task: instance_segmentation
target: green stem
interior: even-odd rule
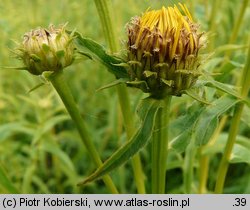
[[[194,138],[192,137],[191,141],[186,150],[185,157],[184,165],[183,169],[184,185],[184,189],[186,194],[190,194],[192,191],[193,175],[194,165],[194,161],[197,149],[197,148],[194,142]]]
[[[231,36],[229,42],[229,44],[234,43],[238,35],[240,27],[241,26],[243,21],[242,22],[245,12],[246,11],[249,0],[243,0],[243,4],[242,2],[241,7],[238,15],[239,15],[234,25],[233,32],[232,30]]]
[[[238,131],[239,125],[244,104],[242,103],[241,103],[236,106],[230,129],[229,136],[224,153],[219,166],[218,175],[216,184],[215,189],[215,193],[223,193],[223,189],[226,176],[228,169],[230,157],[236,138]]]
[[[157,114],[156,116],[155,129],[153,134],[152,143],[152,148],[151,146],[152,152],[152,160],[151,173],[152,179],[151,183],[152,187],[152,193],[155,194],[158,192],[159,181],[158,177],[159,169],[158,171],[159,165],[158,167],[159,160],[159,156],[158,158],[159,152],[158,154],[159,148],[158,144],[159,146],[160,133],[161,123],[162,109],[159,109]]]
[[[96,166],[101,166],[102,162],[100,157],[87,130],[86,126],[81,116],[79,109],[78,109],[70,90],[64,78],[63,71],[59,71],[50,75],[48,78],[51,82],[55,89],[59,95],[73,121],[74,121],[80,135],[83,142],[86,147],[89,154],[93,160]],[[110,177],[107,174],[103,179],[104,182],[109,189],[112,193],[118,193],[118,192]]]
[[[161,194],[165,193],[165,188],[166,184],[165,182],[166,166],[168,151],[168,128],[170,111],[171,97],[172,96],[167,96],[164,100],[165,103],[163,107],[159,109],[156,118],[155,131],[153,135],[152,146],[152,193],[156,194]]]
[[[112,16],[110,8],[110,0],[95,0],[95,4],[97,8],[99,14],[103,29],[105,37],[110,47],[110,49],[112,53],[117,52],[118,48],[117,39],[115,35],[115,33],[113,25]],[[130,140],[135,131],[134,119],[134,115],[132,113],[130,106],[130,102],[128,93],[125,85],[124,84],[117,86],[117,90],[122,113],[126,131],[127,135],[127,140]],[[134,173],[135,180],[138,193],[143,194],[145,193],[144,176],[144,174],[142,168],[139,153],[132,158],[132,165]]]
[[[243,112],[244,104],[245,103],[241,102],[236,105],[234,112],[227,142],[224,153],[219,166],[217,180],[215,188],[215,193],[222,193],[223,191],[225,180],[229,165],[229,162],[233,147],[236,140],[237,135],[240,122],[242,113]],[[242,80],[241,84],[242,87],[241,92],[241,96],[243,99],[247,97],[249,91],[250,85],[249,80],[250,82],[250,44],[248,54],[247,61],[242,74]],[[250,37],[249,39],[249,44],[250,42]]]
[[[216,25],[216,21],[218,10],[220,9],[219,5],[220,5],[221,0],[214,0],[213,2],[211,14],[210,19],[210,31],[213,33],[215,33]],[[209,46],[209,52],[213,51],[214,49],[215,40],[215,36],[214,34],[210,37]]]
[[[110,0],[94,0],[99,16],[100,16],[100,20],[102,24],[103,32],[104,30],[104,35],[109,45],[111,52],[116,52],[118,48],[117,40],[116,38],[112,20],[112,16],[110,8],[110,4],[111,4]]]
[[[208,144],[200,148],[199,154],[200,154],[200,167],[199,173],[200,171],[199,180],[199,193],[201,194],[206,193],[207,189],[207,183],[209,168],[210,159],[208,155],[204,154],[203,155],[203,150],[208,147],[213,147],[219,135],[223,129],[228,118],[227,115],[226,115],[221,118],[219,125],[213,134]]]
[[[243,21],[242,21],[248,4],[249,0],[243,0],[243,2],[240,9],[238,16],[233,28],[228,44],[230,44],[234,43],[238,35],[240,28],[241,24],[242,26]],[[224,59],[225,60],[231,56],[232,52],[232,50],[229,51],[225,54]]]
[[[209,165],[210,159],[208,155],[204,155],[202,154],[203,150],[203,147],[201,147],[199,152],[200,156],[201,156],[199,162],[200,167],[199,182],[199,187],[198,192],[199,194],[203,194],[206,193],[207,189],[207,181],[209,169]]]

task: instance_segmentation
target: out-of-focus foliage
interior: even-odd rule
[[[9,49],[15,48],[15,40],[21,40],[24,33],[38,26],[46,27],[52,23],[56,25],[68,22],[68,30],[77,29],[85,36],[95,40],[107,47],[102,31],[95,6],[93,0],[1,0],[0,5],[0,133],[0,193],[104,193],[108,192],[101,180],[80,188],[76,186],[79,181],[93,172],[95,168],[88,155],[72,122],[66,112],[63,105],[51,85],[47,84],[30,93],[28,91],[41,82],[41,78],[29,74],[28,72],[2,68],[2,66],[18,66],[22,65],[14,59]],[[116,93],[114,88],[97,91],[96,90],[114,80],[113,76],[102,66],[90,60],[77,63],[65,69],[65,75],[90,132],[104,161],[125,141],[125,134]],[[185,2],[196,20],[200,25],[201,30],[208,31],[208,46],[204,53],[212,54],[203,69],[211,74],[216,73],[215,80],[238,87],[240,75],[246,59],[246,48],[250,32],[248,21],[250,17],[250,4],[246,9],[236,39],[230,44],[230,38],[243,1],[229,0],[218,1],[220,5],[215,17],[212,16],[212,5],[218,0],[191,0]],[[171,109],[171,119],[170,131],[171,141],[167,177],[168,182],[167,193],[184,193],[183,178],[185,171],[185,150],[189,143],[187,139],[190,135],[189,129],[195,129],[203,126],[190,126],[183,123],[195,123],[192,117],[200,116],[199,110],[206,109],[189,97],[185,96],[180,98],[174,98]],[[250,136],[249,107],[245,106],[236,147],[232,157],[228,175],[225,186],[225,193],[250,193],[250,187],[249,146]],[[143,0],[139,1],[131,0],[124,1],[118,0],[112,0],[116,33],[120,42],[120,54],[124,54],[125,26],[132,16],[139,15],[149,7],[157,9],[164,5],[172,5],[177,2],[173,0]],[[213,190],[220,158],[231,121],[232,108],[227,110],[228,119],[222,132],[214,146],[206,148],[203,152],[211,157],[208,179],[208,192]],[[131,167],[129,163],[110,174],[121,192],[126,193],[136,193]],[[146,187],[150,190],[150,145],[145,149],[141,151],[143,166],[147,178]],[[129,89],[131,104],[135,114],[136,106],[141,98],[147,96],[135,89]],[[194,164],[194,178],[192,182],[192,192],[196,194],[198,186],[199,156],[196,154]],[[224,93],[207,87],[204,93],[208,101],[218,100]],[[221,116],[215,114],[210,124],[216,126],[217,121]],[[204,123],[212,117],[204,112]],[[184,144],[179,144],[182,139]]]

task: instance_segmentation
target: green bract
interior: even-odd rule
[[[17,50],[18,59],[19,57],[24,63],[26,67],[29,72],[35,75],[41,75],[45,71],[57,71],[62,69],[72,64],[74,57],[74,45],[72,41],[73,40],[72,35],[67,34],[64,26],[55,28],[52,24],[48,29],[40,28],[32,30],[24,35],[23,40]]]

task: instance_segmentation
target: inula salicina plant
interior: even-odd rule
[[[38,0],[31,3],[24,1],[17,6],[11,2],[0,6],[3,17],[0,24],[2,32],[0,86],[0,153],[0,192],[5,193],[250,193],[250,141],[249,102],[250,70],[249,27],[246,22],[249,12],[249,0],[231,1],[226,5],[217,0],[177,2],[169,1],[134,1],[122,2],[105,0],[85,1],[65,1],[58,4],[57,0],[51,1],[51,9],[55,4],[67,8],[63,17],[58,11],[51,12],[41,7],[43,3]],[[24,12],[18,19],[13,19],[15,11],[21,10],[29,6],[34,17],[28,21]],[[6,45],[10,48],[12,57],[18,58],[19,62],[14,65],[9,62],[16,62],[6,52]],[[22,40],[10,42],[11,39],[19,36],[24,33]],[[12,15],[5,13],[15,7]]]

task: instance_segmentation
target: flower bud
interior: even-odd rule
[[[202,34],[197,32],[198,26],[193,20],[188,10],[185,5],[179,4],[182,11],[182,14],[176,6],[167,8],[163,7],[159,10],[146,11],[141,17],[134,17],[127,26],[128,38],[127,46],[128,50],[128,59],[130,80],[129,85],[138,87],[145,92],[149,92],[156,97],[163,97],[166,95],[173,95],[180,96],[183,91],[193,86],[200,74],[199,67],[201,63],[199,54],[199,50],[204,44],[201,38]]]
[[[20,44],[17,54],[19,58],[23,61],[26,67],[29,72],[35,75],[41,75],[45,71],[57,71],[62,69],[72,64],[74,57],[74,45],[72,41],[73,40],[72,36],[67,34],[64,26],[57,28],[56,29],[52,24],[48,29],[40,28],[32,30],[24,35],[22,44]]]

